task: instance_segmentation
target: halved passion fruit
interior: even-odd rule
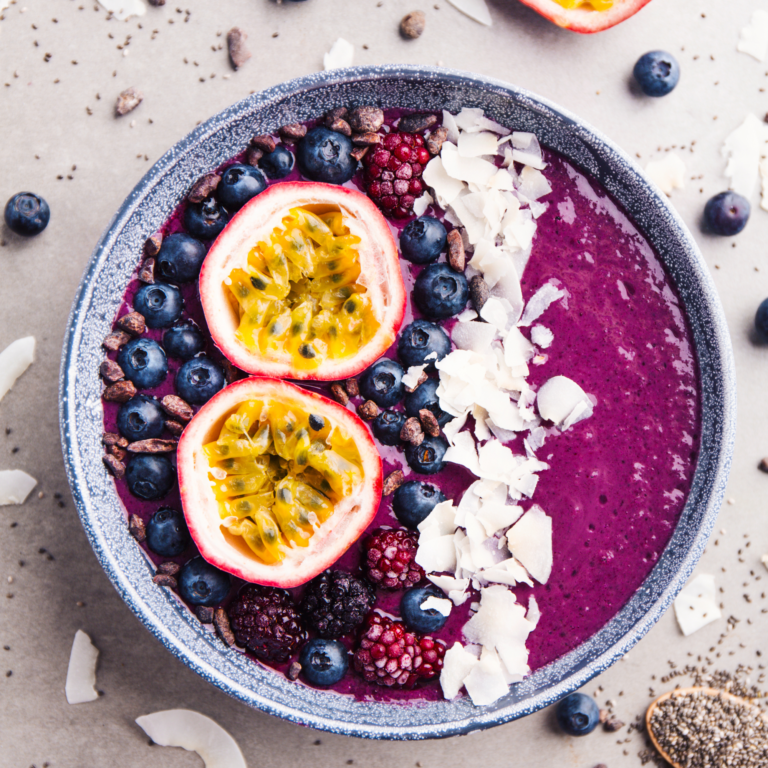
[[[614,26],[632,16],[645,6],[651,0],[520,0],[525,4],[534,9],[543,16],[559,26],[575,32],[588,34],[598,32]]]
[[[214,342],[234,365],[248,373],[296,379],[337,380],[354,376],[375,361],[394,342],[404,316],[406,299],[395,240],[385,219],[368,197],[349,188],[319,183],[285,182],[272,186],[248,202],[230,222],[209,250],[200,275],[200,292],[203,309]]]
[[[203,557],[217,567],[250,582],[287,588],[301,585],[332,565],[358,538],[374,518],[382,495],[382,461],[367,427],[355,414],[327,398],[275,379],[253,377],[227,386],[204,405],[185,429],[178,445],[177,462],[182,504],[189,530]]]

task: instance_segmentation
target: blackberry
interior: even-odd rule
[[[370,584],[345,572],[328,570],[314,579],[307,587],[303,595],[300,608],[308,628],[315,630],[321,638],[335,638],[352,633],[363,621],[373,606],[374,594]]]
[[[410,588],[419,583],[425,576],[423,568],[414,561],[418,545],[418,533],[404,529],[394,530],[381,528],[376,530],[363,541],[364,556],[364,566],[368,579],[376,585],[386,589]]]
[[[289,592],[282,589],[251,584],[244,587],[227,611],[236,642],[240,646],[246,648],[263,661],[284,663],[295,653],[307,637],[298,611]]]

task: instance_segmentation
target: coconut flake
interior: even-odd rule
[[[753,12],[749,23],[741,29],[739,40],[737,44],[737,50],[752,56],[759,61],[764,61],[768,50],[768,12],[762,9],[758,9]]]
[[[570,378],[563,376],[555,376],[543,384],[537,394],[538,409],[542,418],[566,429],[578,421],[587,418],[592,415],[593,407],[587,395],[581,387]]]
[[[143,16],[146,12],[146,6],[142,0],[98,0],[99,4],[106,10],[112,14],[113,18],[119,21],[123,21],[133,16]]]
[[[445,462],[455,463],[463,466],[477,476],[481,476],[481,471],[474,439],[469,432],[461,432],[454,437],[454,444],[447,449],[444,456]]]
[[[444,697],[449,700],[455,698],[464,685],[464,681],[479,662],[477,656],[468,651],[457,641],[445,654],[440,678],[440,682]]]
[[[402,377],[402,384],[406,387],[415,389],[418,385],[422,374],[427,366],[425,363],[424,365],[414,366],[410,366],[407,371]]]
[[[0,506],[13,505],[19,505],[25,502],[29,494],[37,484],[37,480],[21,470],[4,470],[0,472]]]
[[[464,680],[464,685],[473,703],[477,706],[490,705],[508,693],[508,688],[499,655],[493,650],[484,647],[479,662],[473,665],[469,673]]]
[[[659,187],[668,197],[674,189],[684,189],[685,185],[685,176],[686,168],[682,159],[675,153],[668,153],[662,160],[652,161],[647,164],[645,171],[649,179],[659,186]]]
[[[766,554],[761,557],[761,561],[767,570],[768,568],[768,554]]]
[[[540,317],[549,307],[553,303],[566,295],[564,290],[560,289],[553,283],[549,282],[540,287],[533,296],[529,299],[518,325],[523,326],[528,326]]]
[[[551,573],[553,562],[552,539],[552,519],[535,503],[529,510],[507,533],[506,537],[509,550],[535,580],[543,584],[547,582]]]
[[[176,709],[157,712],[137,718],[136,722],[152,740],[156,744],[161,746],[180,747],[198,754],[207,768],[247,768],[245,760],[238,745],[232,736],[214,720],[195,711],[183,709]]]
[[[536,324],[531,329],[531,340],[537,347],[545,349],[552,345],[554,338],[553,332],[548,328],[540,324]]]
[[[677,620],[681,630],[686,637],[722,616],[716,600],[715,576],[702,574],[698,576],[685,587],[674,601],[674,607]]]
[[[324,54],[323,61],[324,70],[330,70],[340,68],[351,67],[353,63],[354,53],[354,45],[340,37],[334,43],[328,53]]]
[[[446,110],[443,110],[443,115],[442,126],[448,131],[447,140],[453,144],[457,144],[459,136],[459,128],[455,116]]]
[[[453,606],[450,600],[432,595],[418,606],[424,611],[435,610],[443,616],[445,617],[449,617]]]
[[[434,200],[428,192],[424,192],[421,196],[414,201],[413,211],[416,216],[422,216],[426,211],[434,202]]]
[[[518,188],[518,192],[530,200],[538,200],[539,198],[551,193],[552,189],[544,174],[539,170],[531,166],[527,166],[522,171],[519,178],[520,184]]]
[[[487,323],[470,321],[471,322],[457,322],[452,330],[451,335],[452,340],[458,349],[465,350],[482,350],[490,347],[492,342],[498,335],[495,327]]]
[[[464,157],[459,154],[457,147],[449,142],[444,142],[440,156],[447,174],[454,179],[483,186],[496,174],[498,170],[494,164],[479,157]]]
[[[489,132],[479,132],[475,133],[463,132],[459,137],[457,145],[459,155],[463,157],[479,157],[485,155],[495,155],[498,147],[498,140],[496,136]]]
[[[759,171],[761,178],[761,204],[760,206],[763,210],[768,211],[768,158],[765,158],[760,161],[759,167]]]
[[[509,324],[508,318],[508,314],[500,299],[490,296],[480,310],[480,317],[497,330],[500,334],[504,334]]]
[[[71,650],[65,686],[65,695],[69,704],[75,704],[84,703],[96,700],[100,696],[95,688],[96,676],[96,669],[99,652],[93,645],[89,636],[81,630],[77,630]]]
[[[467,578],[458,579],[451,576],[428,574],[427,578],[445,593],[452,602],[456,605],[461,605],[465,602],[469,595],[468,591],[470,580]]]
[[[520,518],[523,513],[522,507],[514,505],[508,505],[503,502],[491,501],[482,504],[480,510],[477,514],[477,519],[483,526],[487,535],[491,536],[499,530],[507,528],[512,525]],[[506,489],[503,494],[506,496]]]
[[[541,611],[535,598],[532,594],[529,598],[528,609],[526,615],[526,619],[536,627],[541,617]]]
[[[730,188],[747,198],[751,197],[757,178],[760,157],[766,140],[766,126],[755,115],[750,113],[746,117],[743,123],[726,138],[722,150],[722,155],[728,160],[725,173],[730,180]]]
[[[460,193],[464,190],[465,186],[462,182],[450,176],[446,169],[441,156],[435,156],[425,167],[423,173],[423,178],[426,184],[433,189],[438,202],[442,208],[447,209],[458,197]]]
[[[0,353],[0,401],[12,387],[16,381],[34,361],[35,338],[30,336],[19,339],[13,342]]]

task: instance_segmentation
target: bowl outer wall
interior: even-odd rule
[[[693,238],[664,196],[621,149],[574,115],[533,94],[497,80],[441,68],[391,65],[334,70],[300,78],[249,96],[206,121],[168,151],[133,189],[100,238],[76,294],[65,337],[59,385],[60,427],[67,474],[81,520],[100,563],[127,605],[168,649],[208,681],[247,704],[284,719],[341,734],[383,739],[424,739],[464,734],[522,717],[552,703],[581,686],[626,654],[663,614],[688,579],[704,549],[721,506],[731,464],[736,419],[734,363],[726,321],[713,283]],[[701,377],[702,417],[701,450],[691,489],[676,530],[655,567],[625,607],[602,630],[570,652],[511,687],[508,695],[488,707],[475,707],[468,699],[410,704],[364,701],[295,684],[221,643],[170,591],[156,589],[151,563],[128,533],[125,510],[101,461],[102,411],[98,368],[103,356],[101,341],[109,333],[124,291],[142,255],[145,239],[159,229],[197,178],[244,149],[252,135],[272,131],[284,124],[316,118],[337,105],[377,104],[383,107],[456,111],[463,107],[482,107],[488,116],[511,128],[535,132],[543,145],[559,152],[597,181],[618,201],[655,249],[679,291],[690,324]]]

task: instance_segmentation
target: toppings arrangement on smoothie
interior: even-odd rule
[[[494,703],[525,676],[577,646],[614,616],[643,581],[669,539],[690,487],[698,449],[698,377],[687,328],[674,289],[647,242],[601,188],[527,132],[504,127],[473,107],[453,113],[408,113],[367,106],[335,109],[320,121],[294,125],[256,137],[247,152],[201,178],[161,231],[152,236],[105,346],[105,464],[115,476],[132,531],[157,567],[157,585],[171,589],[227,642],[292,679],[360,697],[452,699],[466,692],[476,706]],[[589,597],[596,578],[612,580],[613,588],[598,605]],[[649,387],[661,396],[650,404],[639,399]]]

